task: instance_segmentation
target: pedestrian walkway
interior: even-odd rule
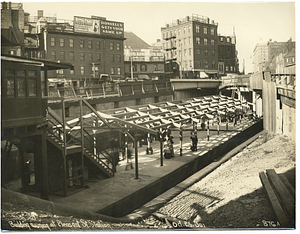
[[[254,123],[247,120],[242,120],[237,126],[229,125],[228,131],[221,130],[219,136],[212,126],[211,128],[209,140],[208,141],[206,131],[198,131],[198,150],[193,153],[190,149],[191,143],[190,136],[190,132],[187,131],[183,133],[183,156],[180,156],[179,152],[179,132],[172,132],[174,143],[175,157],[170,159],[163,158],[163,166],[161,166],[160,147],[160,143],[157,141],[152,143],[153,154],[149,155],[146,154],[146,150],[147,146],[138,147],[138,176],[136,173],[135,157],[132,157],[133,169],[125,170],[127,162],[126,160],[121,161],[117,167],[117,171],[114,177],[102,180],[88,181],[86,182],[87,188],[79,192],[66,197],[50,195],[50,201],[77,208],[87,210],[91,212],[97,212],[121,200],[169,174],[182,167],[196,158],[201,156],[215,147],[227,141],[237,134],[253,124]]]

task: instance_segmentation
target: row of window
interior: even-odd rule
[[[195,39],[196,41],[194,42],[198,45],[202,44],[205,45],[215,45],[215,41],[214,39],[210,39],[197,37]],[[163,43],[163,49],[167,49],[175,47],[177,47],[177,42],[176,40],[172,40],[174,41],[169,41],[165,43]],[[181,44],[181,40],[179,40],[179,44],[178,46],[181,47],[182,45],[184,46],[189,44],[190,46],[192,43],[192,37],[188,37],[190,38],[184,38]]]
[[[293,57],[291,58],[286,58],[286,63],[288,63],[295,62],[295,58]]]
[[[58,58],[55,50],[52,50],[50,59],[54,60],[58,60],[62,61],[66,60],[66,59],[66,55],[65,51],[59,51],[59,56]],[[88,53],[87,54],[87,60],[90,61],[101,61],[101,53],[97,53],[95,54],[91,52],[90,52]],[[122,62],[122,59],[121,54],[116,54],[118,55],[112,54],[110,56],[110,62]],[[76,60],[75,59],[75,55],[74,51],[70,51],[69,54],[69,59],[67,59],[67,60],[72,61]],[[80,61],[86,61],[86,54],[85,52],[80,52]],[[96,54],[96,58],[95,56]]]
[[[147,64],[140,64],[139,67],[139,71],[146,72],[147,70]],[[133,67],[133,71],[138,71],[138,66],[137,64],[133,64],[132,67]],[[154,71],[158,71],[158,66],[157,64],[153,64],[153,69]]]
[[[101,49],[101,42],[99,41],[93,42],[95,41],[89,40],[87,40],[87,43],[85,39],[80,39],[79,42],[79,48],[84,48],[87,46],[88,49]],[[68,46],[71,48],[75,48],[73,47],[75,46],[74,39],[70,38],[67,40],[64,38],[59,38],[58,42],[60,47],[66,47],[68,42]],[[110,50],[114,50],[116,48],[117,51],[121,51],[121,43],[118,43],[110,42],[109,47]],[[50,46],[55,47],[57,42],[57,38],[55,37],[51,37],[50,40]]]
[[[164,39],[172,37],[177,35],[180,36],[182,32],[183,34],[190,33],[191,33],[191,25],[190,25],[187,27],[180,28],[177,30],[173,30],[166,32],[163,33],[163,37]],[[210,33],[210,35],[216,35],[216,31],[215,28],[211,28],[206,26],[195,25],[195,32],[197,33],[201,33],[206,34]]]
[[[235,52],[235,48],[231,46],[227,46],[223,47],[225,46],[221,46],[217,48],[221,51],[219,52],[224,52],[228,51],[231,52]]]
[[[112,73],[110,73],[111,75],[118,74],[116,75],[121,75],[121,67],[116,67],[118,68],[112,67],[111,66],[110,72]],[[95,74],[97,77],[99,74],[99,67],[97,66],[93,66],[91,70],[91,74]],[[86,67],[84,66],[80,66],[80,74],[83,75],[87,74]],[[61,69],[56,71],[59,75],[63,75],[65,70]],[[70,70],[70,74],[73,75],[75,74],[75,70]]]
[[[18,97],[36,97],[37,95],[37,71],[35,70],[26,70],[22,69],[18,70],[10,69],[6,69],[5,72],[5,96],[9,98],[10,96],[11,98]]]
[[[217,63],[214,61],[213,60],[210,64],[209,62],[204,60],[205,61],[196,61],[195,64],[195,68],[209,68],[216,69],[217,67]],[[187,61],[186,60],[183,64],[183,68],[186,70],[188,70],[193,68],[191,59],[189,62]],[[227,72],[235,72],[235,67],[233,66],[225,66],[226,73]],[[224,71],[223,65],[220,65],[219,68],[220,71]]]
[[[226,36],[226,40],[227,42],[231,42],[231,38],[227,37]],[[222,43],[224,41],[224,37],[220,37],[219,39]]]
[[[205,61],[195,61],[195,66],[196,70],[198,68],[209,68],[216,69],[216,64],[218,64],[214,61],[213,60],[210,64],[208,61],[204,60]],[[185,61],[183,62],[183,66],[184,70],[188,70],[193,69],[192,62],[192,60],[188,61]]]
[[[187,56],[191,56],[192,54],[192,48],[188,48],[190,49],[184,49],[183,51],[183,55],[181,50],[178,51],[179,57],[180,59],[182,55],[184,57]],[[217,56],[216,55],[216,51],[214,50],[210,50],[206,49],[202,51],[204,56],[209,56],[209,55],[213,57]],[[170,59],[176,57],[177,55],[177,51],[171,51],[170,53],[166,53],[166,59]],[[195,53],[196,51],[196,55],[201,55],[202,53],[201,54],[201,50],[200,48],[196,48]]]

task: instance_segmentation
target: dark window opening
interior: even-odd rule
[[[65,117],[70,117],[70,112],[69,107],[66,107],[65,110]]]
[[[114,103],[114,108],[119,108],[119,103],[120,102],[116,101]]]

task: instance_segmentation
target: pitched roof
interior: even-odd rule
[[[1,46],[20,46],[20,44],[14,42],[6,38],[5,36],[1,35]]]
[[[140,49],[147,49],[151,46],[148,44],[140,38],[133,33],[131,32],[124,32],[124,37],[127,38],[124,42],[124,46],[128,48],[130,45],[130,48],[139,50]]]
[[[294,48],[284,56],[285,58],[290,57],[295,57],[295,48]]]

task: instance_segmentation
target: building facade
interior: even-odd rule
[[[163,42],[163,46],[166,62],[170,64],[170,66],[166,66],[166,73],[173,73],[175,77],[173,78],[194,78],[215,77],[220,74],[223,75],[227,65],[230,71],[230,66],[232,66],[232,70],[237,70],[235,44],[235,37],[227,41],[227,37],[224,42],[219,42],[225,38],[218,35],[218,23],[215,22],[207,17],[194,14],[192,16],[188,16],[183,19],[178,19],[166,25],[166,27],[161,28]],[[219,59],[219,52],[226,57]],[[226,51],[230,46],[230,53]],[[220,68],[222,72],[218,72]],[[227,56],[229,54],[229,59]]]
[[[24,15],[23,4],[21,3],[2,2],[1,5],[1,53],[6,54],[18,56],[22,56],[23,54],[24,32]]]
[[[239,71],[239,63],[237,58],[236,43],[236,39],[235,35],[233,36],[219,36],[218,45],[218,66],[219,74],[234,73],[238,73]]]
[[[270,40],[266,43],[262,44],[257,44],[254,49],[253,52],[253,71],[254,73],[262,71],[264,71],[267,69],[276,69],[274,63],[274,62],[277,58],[278,63],[277,70],[283,71],[283,67],[285,67],[284,60],[284,56],[288,53],[295,49],[295,43],[291,38],[286,42],[279,42]],[[283,58],[281,59],[279,58],[281,53],[282,53],[281,57]],[[280,65],[278,64],[283,63]]]
[[[254,49],[253,52],[253,72],[255,73],[264,70],[269,57],[268,56],[268,47],[266,43],[264,44],[257,44]]]
[[[165,78],[164,59],[164,55],[162,50],[161,41],[159,40],[151,45],[150,45],[145,42],[140,38],[131,32],[125,32],[126,39],[124,43],[125,77],[129,80],[135,79],[142,80],[160,80]]]
[[[42,15],[40,10],[39,15],[36,22],[26,21],[28,32],[24,35],[28,38],[26,51],[25,55],[29,57],[39,57],[55,61],[59,61],[68,62],[74,64],[74,70],[60,70],[54,71],[49,74],[49,78],[53,81],[58,79],[71,81],[74,87],[83,87],[87,82],[100,83],[106,79],[115,80],[125,79],[124,72],[124,48],[123,43],[124,39],[124,22],[109,21],[102,17],[93,16],[89,18],[75,16],[73,21],[59,23],[53,19],[49,22]]]

